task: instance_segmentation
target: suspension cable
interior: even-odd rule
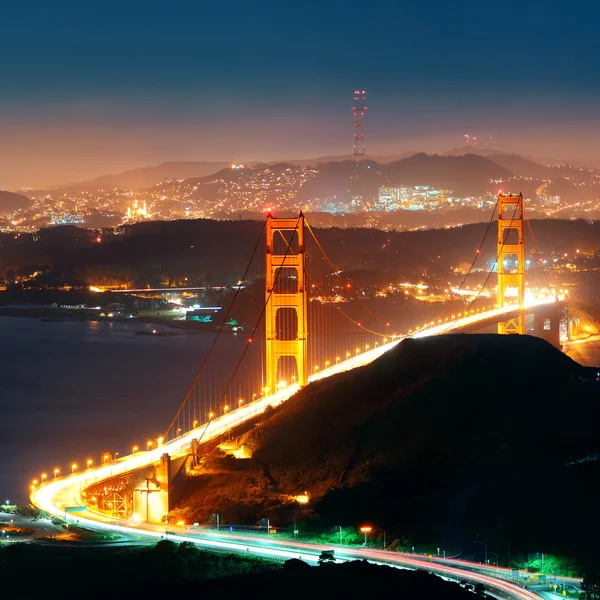
[[[169,426],[164,436],[166,438],[169,432],[175,423],[189,398],[194,388],[201,376],[204,370],[229,317],[244,282],[245,281],[265,231],[267,221],[265,220],[259,236],[251,254],[251,256],[243,275],[239,283],[220,326],[204,359],[181,404],[175,416]]]
[[[224,399],[230,387],[253,340],[254,336],[263,317],[276,285],[280,274],[283,269],[279,268],[276,272],[272,287],[263,306],[260,314],[256,322],[249,339],[231,376],[221,395],[221,401]],[[285,264],[285,261],[291,249],[291,245],[294,236],[297,232],[300,221],[300,215],[298,218],[289,243],[284,255],[283,264]],[[211,421],[211,418],[208,419],[207,428]]]
[[[372,317],[383,325],[389,328],[397,334],[402,335],[400,331],[391,326],[391,324],[380,319],[372,310],[367,307],[354,291],[350,283],[343,278],[338,270],[330,259],[317,238],[308,222],[306,222],[307,227],[311,235],[315,241],[319,249],[327,261],[334,275],[338,277],[343,284],[345,289],[349,290],[349,291],[352,296]]]
[[[366,327],[356,320],[350,316],[344,311],[334,302],[332,302],[333,306],[347,319],[357,327],[367,332],[380,337],[384,338],[397,337],[396,334],[382,334],[376,331],[370,329]],[[310,280],[313,286],[316,287],[320,294],[324,296],[324,292],[322,289],[309,272],[307,271],[306,273]]]
[[[483,284],[477,295],[466,307],[465,311],[468,311],[479,298],[481,294],[488,282],[497,264],[500,257],[505,244],[505,239],[503,239],[500,248]],[[518,205],[515,205],[511,219],[508,228],[509,230],[511,228],[517,211]],[[440,334],[444,333],[451,327],[450,323]],[[523,269],[524,272],[524,265],[522,265]]]
[[[486,239],[494,219],[497,210],[499,198],[497,199],[489,220],[484,234],[469,268],[457,290],[457,291],[461,291],[473,269],[476,262],[480,255],[481,250]],[[450,301],[450,299],[435,318],[434,322],[438,321],[444,314],[448,310]],[[477,299],[485,286],[486,281],[479,292]]]

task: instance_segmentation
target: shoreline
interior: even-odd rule
[[[90,309],[66,309],[35,306],[31,307],[12,307],[2,306],[0,310],[0,317],[9,317],[37,319],[47,322],[77,322],[86,321],[109,322],[139,323],[163,325],[169,328],[201,333],[213,333],[218,329],[218,325],[209,328],[204,324],[183,320],[177,321],[165,317],[155,316],[137,316],[132,318],[122,317],[101,317],[98,310]]]

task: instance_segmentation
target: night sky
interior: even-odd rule
[[[462,145],[464,133],[494,138],[488,145],[546,159],[568,159],[600,167],[600,68],[596,45],[600,4],[576,1],[404,1],[247,1],[211,2],[171,0],[22,0],[1,3],[0,17],[0,188],[38,187],[171,160],[228,160],[287,159],[351,153],[353,129],[350,108],[355,87],[367,89],[369,110],[364,120],[367,155],[413,150],[440,151]]]

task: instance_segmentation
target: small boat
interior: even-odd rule
[[[151,330],[147,329],[142,330],[137,330],[135,335],[143,335],[161,337],[180,336],[185,335],[185,332],[178,330],[161,330],[153,329]]]

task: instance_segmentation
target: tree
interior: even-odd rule
[[[585,595],[585,600],[600,600],[600,570],[594,569],[586,572],[586,573],[581,584],[581,588]]]

